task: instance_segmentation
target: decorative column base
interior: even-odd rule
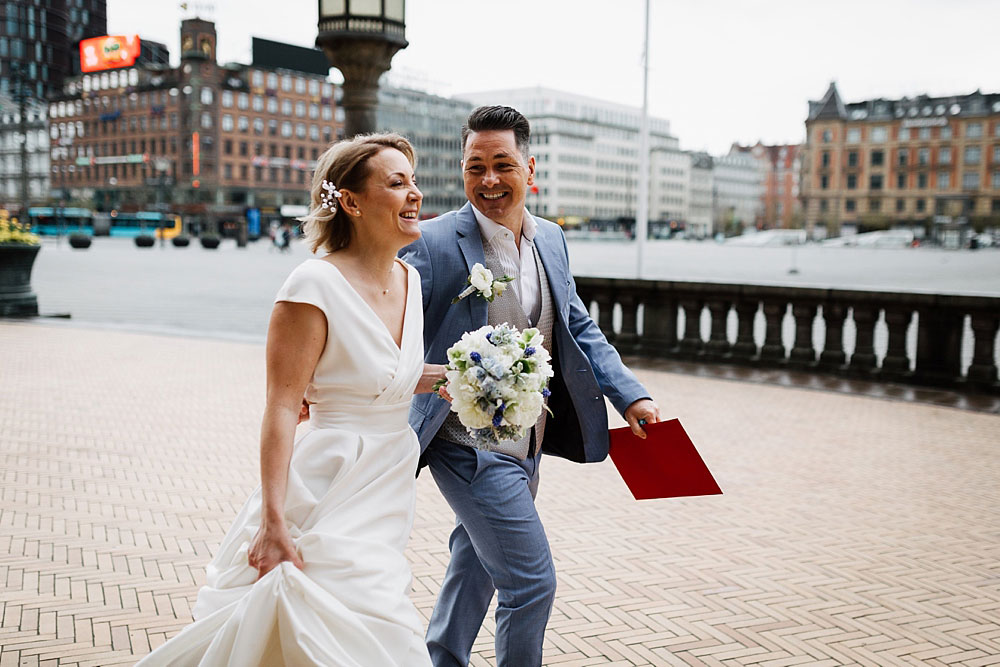
[[[381,75],[390,69],[392,57],[404,44],[376,39],[346,37],[329,41],[324,40],[320,45],[332,65],[341,71],[344,77],[343,96],[339,106],[345,110],[345,137],[350,138],[360,134],[377,132],[378,81]]]

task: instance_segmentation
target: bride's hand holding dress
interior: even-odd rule
[[[301,420],[302,399],[324,349],[328,332],[326,318],[322,311],[312,305],[302,303],[280,302],[275,304],[269,326],[266,351],[267,391],[266,407],[262,418],[260,451],[262,490],[261,524],[250,545],[247,562],[258,571],[259,578],[284,561],[289,561],[299,569],[303,569],[304,563],[293,542],[284,517],[284,503],[287,490],[288,466],[291,457],[295,428]]]

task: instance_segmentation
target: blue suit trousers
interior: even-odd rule
[[[555,599],[556,579],[550,548],[533,501],[537,491],[540,453],[523,461],[503,454],[481,451],[435,438],[426,449],[425,460],[438,487],[456,514],[457,520],[449,542],[451,558],[427,631],[427,645],[435,667],[465,667],[469,663],[472,647],[496,590],[498,598],[496,614],[496,658],[498,667],[533,667],[541,665],[543,635]]]

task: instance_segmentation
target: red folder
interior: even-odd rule
[[[678,420],[672,420],[644,425],[648,437],[644,440],[634,435],[628,426],[610,430],[610,456],[636,500],[662,498],[722,494],[721,490]]]

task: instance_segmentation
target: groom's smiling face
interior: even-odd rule
[[[517,147],[513,130],[489,130],[469,133],[464,147],[462,164],[465,193],[470,202],[491,220],[513,229],[520,229],[526,195],[529,187],[534,183],[535,162],[533,157],[526,158]]]

